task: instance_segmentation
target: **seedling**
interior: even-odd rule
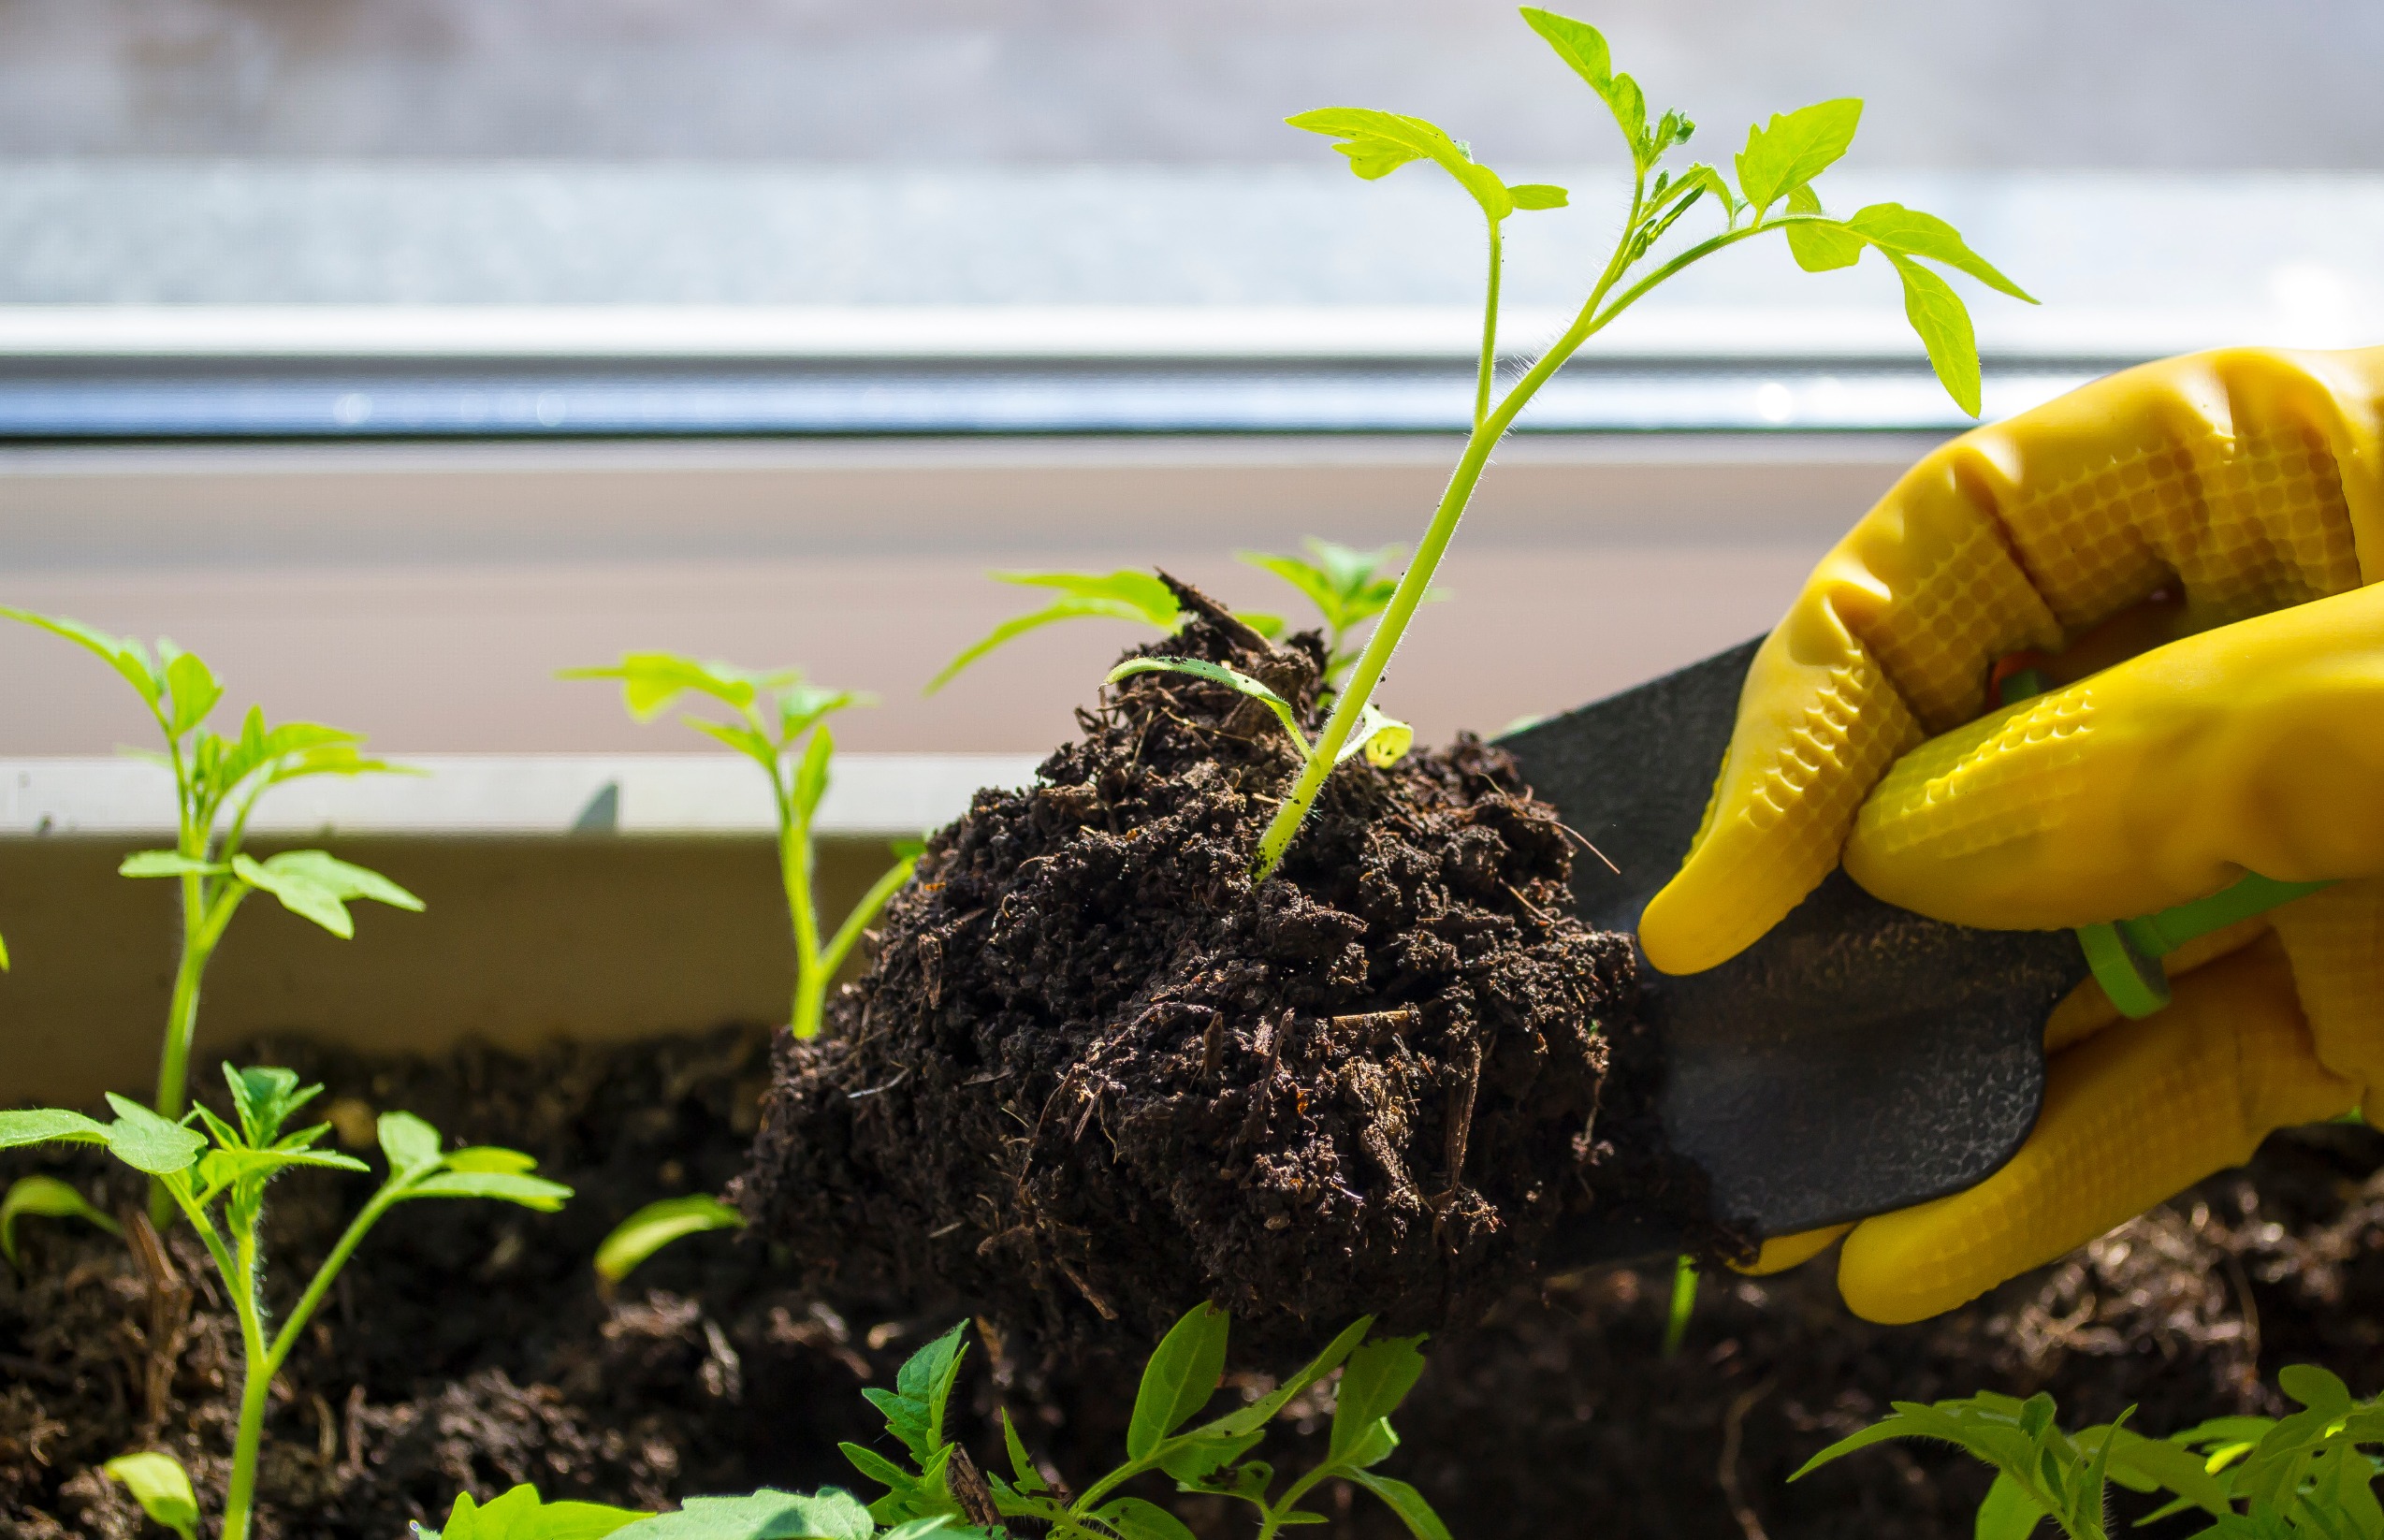
[[[888,1431],[909,1457],[906,1464],[853,1444],[842,1449],[863,1475],[890,1489],[869,1507],[880,1523],[939,1517],[983,1524],[995,1517],[1035,1520],[1054,1540],[1186,1540],[1191,1532],[1170,1513],[1144,1498],[1116,1494],[1130,1480],[1156,1471],[1174,1479],[1178,1491],[1216,1494],[1250,1504],[1259,1540],[1270,1540],[1286,1527],[1327,1521],[1300,1504],[1322,1483],[1340,1478],[1375,1494],[1422,1540],[1448,1540],[1446,1528],[1415,1488],[1374,1470],[1399,1444],[1388,1419],[1421,1373],[1420,1337],[1364,1342],[1372,1317],[1357,1320],[1303,1368],[1262,1398],[1193,1426],[1220,1384],[1229,1327],[1228,1314],[1205,1303],[1181,1317],[1148,1359],[1128,1423],[1126,1460],[1069,1498],[1035,1467],[1006,1411],[1002,1422],[1010,1476],[977,1476],[974,1466],[946,1434],[944,1414],[965,1352],[962,1325],[922,1349],[900,1370],[894,1391],[864,1391],[886,1416]],[[1337,1368],[1342,1372],[1325,1460],[1276,1490],[1273,1466],[1248,1457],[1279,1412]]]
[[[247,1540],[265,1417],[271,1384],[330,1287],[362,1240],[393,1206],[414,1199],[485,1198],[553,1213],[571,1194],[571,1188],[532,1175],[534,1158],[502,1147],[472,1147],[442,1154],[439,1131],[402,1111],[380,1114],[377,1140],[389,1163],[389,1174],[341,1237],[282,1324],[271,1333],[260,1286],[265,1269],[259,1236],[266,1187],[281,1172],[299,1166],[366,1171],[366,1163],[345,1155],[315,1149],[329,1124],[283,1132],[289,1116],[318,1094],[321,1086],[299,1087],[296,1073],[277,1067],[240,1069],[225,1065],[237,1123],[228,1123],[202,1106],[173,1121],[119,1095],[108,1096],[116,1117],[108,1125],[64,1109],[0,1112],[0,1149],[56,1141],[103,1145],[118,1160],[153,1177],[192,1227],[220,1273],[240,1328],[244,1383],[221,1532],[222,1540]],[[146,1491],[162,1491],[153,1455],[141,1457],[140,1480],[125,1479],[147,1507]]]
[[[746,1220],[740,1212],[709,1194],[700,1194],[662,1199],[645,1205],[620,1223],[600,1245],[592,1262],[602,1288],[610,1291],[632,1271],[663,1247],[683,1237],[710,1230],[745,1228]]]
[[[37,1175],[24,1178],[12,1184],[0,1199],[0,1255],[11,1267],[22,1270],[16,1239],[16,1224],[22,1217],[75,1218],[121,1237],[123,1232],[119,1223],[88,1202],[77,1189],[57,1178]]]
[[[198,1513],[196,1499],[186,1472],[172,1456],[155,1452],[139,1452],[118,1457],[104,1463],[102,1473],[125,1487],[152,1520],[174,1532],[183,1540],[195,1540]]]
[[[2384,1445],[2384,1397],[2358,1402],[2337,1376],[2313,1365],[2292,1365],[2279,1373],[2280,1388],[2304,1410],[2281,1418],[2222,1417],[2158,1440],[2136,1434],[2119,1422],[2066,1433],[2057,1427],[2052,1398],[2040,1394],[2026,1401],[1988,1393],[1930,1404],[1894,1402],[1894,1415],[1819,1452],[1792,1479],[1861,1447],[1897,1437],[1927,1437],[1955,1444],[1999,1472],[1974,1522],[1977,1540],[2023,1540],[2048,1516],[2070,1540],[2107,1540],[2106,1482],[2115,1481],[2137,1492],[2168,1491],[2173,1500],[2138,1521],[2139,1526],[2196,1510],[2212,1520],[2194,1540],[2343,1540],[2384,1534],[2384,1511],[2372,1488],[2384,1464],[2370,1449]]]
[[[1405,552],[1397,545],[1365,552],[1312,537],[1303,540],[1307,558],[1252,551],[1235,552],[1237,559],[1284,579],[1315,605],[1327,635],[1326,692],[1333,690],[1358,656],[1354,633],[1386,608],[1397,586],[1389,573]],[[1058,621],[1091,617],[1125,619],[1154,628],[1162,637],[1175,634],[1189,618],[1173,590],[1152,574],[1125,570],[1110,573],[994,573],[998,581],[1056,590],[1061,596],[1043,607],[1003,622],[955,658],[924,689],[932,695],[973,662],[1021,634]],[[1235,617],[1267,638],[1279,637],[1287,626],[1282,616],[1237,610]],[[1436,589],[1427,599],[1446,597]]]
[[[1613,71],[1606,41],[1592,26],[1546,10],[1525,7],[1522,18],[1605,104],[1621,130],[1633,163],[1632,193],[1614,245],[1566,329],[1500,395],[1496,388],[1504,224],[1518,211],[1563,207],[1566,190],[1545,183],[1510,184],[1441,128],[1419,118],[1364,109],[1329,108],[1293,116],[1291,126],[1327,136],[1360,179],[1377,180],[1412,162],[1430,161],[1454,179],[1476,203],[1488,227],[1488,272],[1471,433],[1426,531],[1316,739],[1303,745],[1304,766],[1259,842],[1252,875],[1262,880],[1280,862],[1349,741],[1360,734],[1375,690],[1430,584],[1497,443],[1523,409],[1580,347],[1639,299],[1685,269],[1732,246],[1778,231],[1799,266],[1811,272],[1852,267],[1868,249],[1879,252],[1902,283],[1906,312],[1941,383],[1963,411],[1976,415],[1981,404],[1980,370],[1972,326],[1961,298],[1929,263],[1938,263],[2024,301],[2030,297],[1971,250],[1945,221],[1890,202],[1869,205],[1842,219],[1827,216],[1813,181],[1847,153],[1863,104],[1852,97],[1814,104],[1752,128],[1731,172],[1701,162],[1672,171],[1664,162],[1694,135],[1694,123],[1676,110],[1650,121],[1642,88],[1628,75]],[[1722,228],[1699,239],[1666,244],[1678,223],[1701,203],[1723,216]]]
[[[1699,1271],[1693,1257],[1683,1253],[1677,1258],[1665,1328],[1661,1345],[1661,1356],[1668,1359],[1677,1357],[1682,1346],[1694,1314],[1699,1277]]]
[[[1300,1504],[1326,1481],[1345,1480],[1376,1495],[1421,1540],[1449,1540],[1446,1527],[1414,1487],[1374,1471],[1400,1442],[1388,1420],[1421,1373],[1420,1337],[1365,1342],[1372,1317],[1354,1322],[1294,1376],[1245,1405],[1194,1426],[1221,1380],[1229,1326],[1226,1313],[1204,1303],[1177,1321],[1148,1359],[1128,1423],[1126,1460],[1071,1498],[1036,1467],[1006,1410],[1001,1420],[1010,1477],[983,1473],[947,1431],[947,1411],[965,1357],[965,1321],[928,1344],[901,1366],[894,1388],[865,1388],[905,1458],[899,1460],[853,1443],[839,1446],[850,1461],[886,1492],[866,1506],[835,1487],[807,1496],[765,1489],[744,1497],[691,1499],[680,1513],[656,1516],[579,1504],[542,1504],[533,1487],[517,1487],[483,1507],[460,1496],[443,1532],[414,1525],[416,1540],[920,1540],[930,1534],[970,1540],[1011,1533],[1004,1520],[1028,1519],[1050,1540],[1190,1540],[1191,1531],[1165,1507],[1118,1489],[1153,1473],[1174,1478],[1177,1491],[1221,1495],[1248,1504],[1255,1512],[1258,1540],[1273,1540],[1282,1529],[1328,1521]],[[1335,1371],[1341,1371],[1326,1458],[1276,1492],[1273,1467],[1248,1458],[1280,1412]]]
[[[270,892],[286,908],[344,939],[355,934],[347,902],[362,898],[417,912],[423,902],[385,877],[316,850],[284,851],[256,862],[242,848],[258,800],[275,786],[313,776],[414,772],[361,753],[362,735],[308,721],[269,725],[259,708],[250,708],[236,737],[226,738],[205,726],[225,690],[205,661],[161,637],[153,652],[137,640],[114,636],[75,621],[0,605],[0,616],[31,625],[79,645],[105,661],[136,690],[165,738],[166,753],[147,756],[170,768],[176,788],[176,848],[133,853],[119,867],[123,876],[179,879],[182,902],[181,942],[153,1109],[166,1120],[184,1111],[188,1056],[195,1035],[204,972],[236,911],[253,890]],[[173,1210],[163,1190],[152,1184],[152,1221],[164,1226]]]
[[[815,859],[812,824],[829,783],[834,741],[824,719],[846,708],[875,703],[862,692],[830,690],[807,683],[794,667],[758,672],[664,652],[632,652],[615,665],[564,670],[561,678],[620,680],[627,710],[639,721],[650,721],[690,691],[728,708],[731,721],[684,713],[684,723],[751,759],[771,779],[782,877],[796,947],[796,977],[789,1019],[796,1038],[815,1037],[823,1019],[826,990],[875,916],[909,878],[923,848],[917,840],[895,843],[896,861],[867,891],[823,946],[812,888]]]

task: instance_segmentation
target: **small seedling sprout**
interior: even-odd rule
[[[284,908],[344,939],[355,934],[347,904],[360,898],[419,912],[423,901],[383,876],[315,850],[283,851],[257,862],[243,850],[246,833],[260,798],[275,787],[313,776],[417,772],[363,754],[358,734],[309,722],[269,724],[258,707],[250,708],[236,737],[225,737],[205,726],[225,690],[204,661],[160,637],[154,648],[66,619],[0,605],[0,615],[70,641],[106,661],[140,698],[166,740],[164,754],[143,755],[169,768],[175,781],[177,835],[175,849],[135,852],[119,866],[124,877],[177,879],[181,887],[181,938],[153,1110],[167,1120],[180,1118],[186,1105],[186,1077],[206,967],[240,904],[254,890],[270,892]],[[153,1184],[151,1219],[162,1228],[174,1210],[162,1189]]]
[[[1499,441],[1548,380],[1587,342],[1635,302],[1685,269],[1732,246],[1778,231],[1800,268],[1816,272],[1853,266],[1867,250],[1879,252],[1902,283],[1906,312],[1944,387],[1966,414],[1981,410],[1981,376],[1972,326],[1961,298],[1929,262],[1958,271],[2014,298],[2031,298],[1971,250],[1944,220],[1892,203],[1871,204],[1842,219],[1827,215],[1813,181],[1847,153],[1863,106],[1853,97],[1819,103],[1752,126],[1730,170],[1697,162],[1675,172],[1663,162],[1692,137],[1695,125],[1676,110],[1651,120],[1639,84],[1612,68],[1606,41],[1592,26],[1549,11],[1526,7],[1522,18],[1604,103],[1621,130],[1633,163],[1632,193],[1616,240],[1573,320],[1502,396],[1496,389],[1504,223],[1518,212],[1563,207],[1568,194],[1548,183],[1510,184],[1439,127],[1419,118],[1364,109],[1328,108],[1293,116],[1291,126],[1328,137],[1357,176],[1372,182],[1419,160],[1436,165],[1470,195],[1487,224],[1488,272],[1471,432],[1433,516],[1317,737],[1305,745],[1303,769],[1259,841],[1252,875],[1261,880],[1279,864],[1347,744],[1360,733],[1376,687],[1424,596]],[[1664,244],[1682,217],[1702,203],[1723,216],[1721,229],[1683,243]]]
[[[770,779],[780,855],[780,871],[795,944],[796,975],[789,1019],[795,1037],[809,1039],[821,1027],[827,989],[880,909],[910,877],[923,848],[918,840],[895,842],[896,862],[877,879],[823,945],[813,891],[815,857],[812,825],[829,783],[835,743],[824,719],[848,708],[875,703],[866,693],[814,687],[793,667],[757,672],[666,652],[625,653],[618,664],[563,670],[560,678],[619,680],[627,711],[639,721],[650,721],[689,693],[718,703],[733,715],[725,721],[690,713],[681,716],[686,725],[743,754],[760,767]]]
[[[202,1105],[172,1121],[126,1097],[108,1096],[116,1118],[106,1124],[64,1109],[0,1111],[0,1150],[53,1141],[101,1145],[120,1161],[152,1177],[187,1221],[220,1273],[240,1330],[243,1380],[238,1425],[220,1533],[223,1540],[246,1540],[252,1518],[265,1413],[274,1379],[357,1245],[392,1206],[419,1199],[490,1199],[548,1213],[560,1208],[572,1189],[533,1175],[534,1158],[506,1148],[474,1147],[443,1153],[439,1131],[402,1111],[381,1113],[375,1130],[390,1169],[386,1178],[344,1231],[276,1331],[271,1330],[260,1285],[265,1269],[260,1239],[266,1187],[283,1171],[301,1167],[367,1171],[360,1159],[314,1147],[330,1129],[328,1123],[284,1133],[284,1124],[322,1088],[299,1085],[296,1073],[278,1068],[237,1068],[224,1066],[235,1115],[228,1122]],[[169,1457],[148,1454],[118,1473],[154,1517],[152,1494],[170,1491],[153,1462]]]
[[[613,1229],[599,1246],[592,1262],[602,1288],[608,1292],[618,1286],[633,1270],[669,1243],[689,1235],[725,1228],[743,1228],[747,1223],[741,1212],[709,1194],[695,1194],[658,1200],[641,1207]]]
[[[1694,1315],[1699,1278],[1699,1271],[1693,1257],[1683,1253],[1677,1258],[1665,1328],[1661,1345],[1661,1356],[1668,1359],[1677,1357],[1682,1346]]]
[[[198,1513],[196,1498],[185,1470],[172,1456],[156,1452],[138,1452],[117,1457],[102,1464],[102,1473],[124,1486],[153,1521],[174,1532],[182,1540],[195,1540]]]
[[[0,1199],[0,1256],[13,1268],[22,1270],[16,1239],[16,1223],[24,1216],[79,1219],[120,1237],[123,1229],[117,1222],[86,1200],[81,1193],[66,1183],[51,1176],[35,1175],[18,1180]]]

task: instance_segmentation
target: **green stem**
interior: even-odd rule
[[[812,887],[812,853],[809,821],[796,815],[791,791],[780,791],[780,830],[782,876],[791,915],[796,949],[796,974],[791,1015],[792,1030],[799,1039],[816,1036],[821,1025],[825,990]]]
[[[1503,266],[1502,240],[1503,225],[1500,220],[1489,220],[1489,263],[1483,328],[1474,416],[1475,429],[1478,430],[1489,414],[1495,366],[1497,329]]]
[[[820,968],[825,978],[832,981],[869,923],[908,879],[916,864],[915,859],[899,860],[877,879],[847,916],[824,950]]]
[[[254,1236],[253,1230],[239,1236],[236,1275],[225,1279],[233,1298],[242,1334],[244,1379],[232,1465],[225,1493],[222,1540],[246,1540],[250,1526],[264,1417],[275,1368],[267,1349],[254,1276]]]
[[[1335,698],[1331,715],[1293,788],[1262,835],[1252,874],[1254,882],[1263,881],[1277,866],[1321,790],[1424,595],[1495,445],[1525,405],[1584,342],[1609,322],[1616,311],[1598,309],[1628,264],[1630,233],[1637,228],[1644,194],[1644,170],[1636,182],[1624,236],[1571,326],[1542,356],[1471,434],[1425,536],[1358,661],[1349,682]]]
[[[1298,1502],[1323,1480],[1337,1473],[1337,1468],[1330,1463],[1315,1468],[1291,1485],[1278,1501],[1264,1507],[1262,1522],[1257,1540],[1272,1540],[1283,1526],[1287,1516],[1296,1510]]]

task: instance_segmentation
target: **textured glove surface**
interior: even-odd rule
[[[2173,1004],[2145,1021],[2123,1023],[2090,981],[2053,1015],[2046,1110],[2008,1167],[1971,1190],[1853,1227],[1839,1259],[1839,1285],[1852,1308],[1877,1320],[1912,1320],[1950,1308],[2246,1156],[2272,1129],[2384,1103],[2384,493],[2379,435],[2384,350],[2340,354],[2217,352],[2131,370],[1946,446],[1917,465],[1825,559],[1751,668],[1732,746],[1693,852],[1644,917],[1641,942],[1658,968],[1692,972],[1725,960],[1781,918],[1839,860],[1871,893],[1941,919],[1998,927],[2058,927],[2146,913],[2217,891],[2248,869],[2282,879],[2350,879],[2172,955]],[[2167,645],[2006,709],[1987,710],[1991,668],[2011,653],[2055,651],[2162,589],[2182,597]],[[1795,1264],[1834,1237],[1818,1234],[1770,1242],[1758,1270]]]

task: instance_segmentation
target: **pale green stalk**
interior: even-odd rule
[[[1503,269],[1503,221],[1489,220],[1487,293],[1473,425],[1477,432],[1489,414],[1496,355],[1497,326]]]
[[[1620,306],[1601,312],[1599,308],[1628,264],[1632,234],[1637,230],[1644,206],[1645,172],[1636,172],[1625,234],[1571,326],[1473,430],[1425,535],[1345,687],[1335,698],[1330,717],[1294,786],[1262,836],[1252,876],[1258,882],[1272,874],[1301,825],[1422,600],[1495,446],[1524,406],[1581,345],[1611,320]],[[1486,383],[1494,362],[1494,320],[1486,324],[1480,379]],[[1752,229],[1705,242],[1694,254],[1717,249]],[[1685,266],[1685,257],[1666,266],[1657,277]],[[1650,282],[1632,288],[1629,298],[1644,292]]]
[[[798,815],[791,788],[781,787],[779,807],[782,875],[792,916],[796,951],[796,975],[791,1018],[793,1032],[800,1039],[815,1036],[822,1025],[828,972],[823,969],[812,887],[812,851],[809,818]]]

